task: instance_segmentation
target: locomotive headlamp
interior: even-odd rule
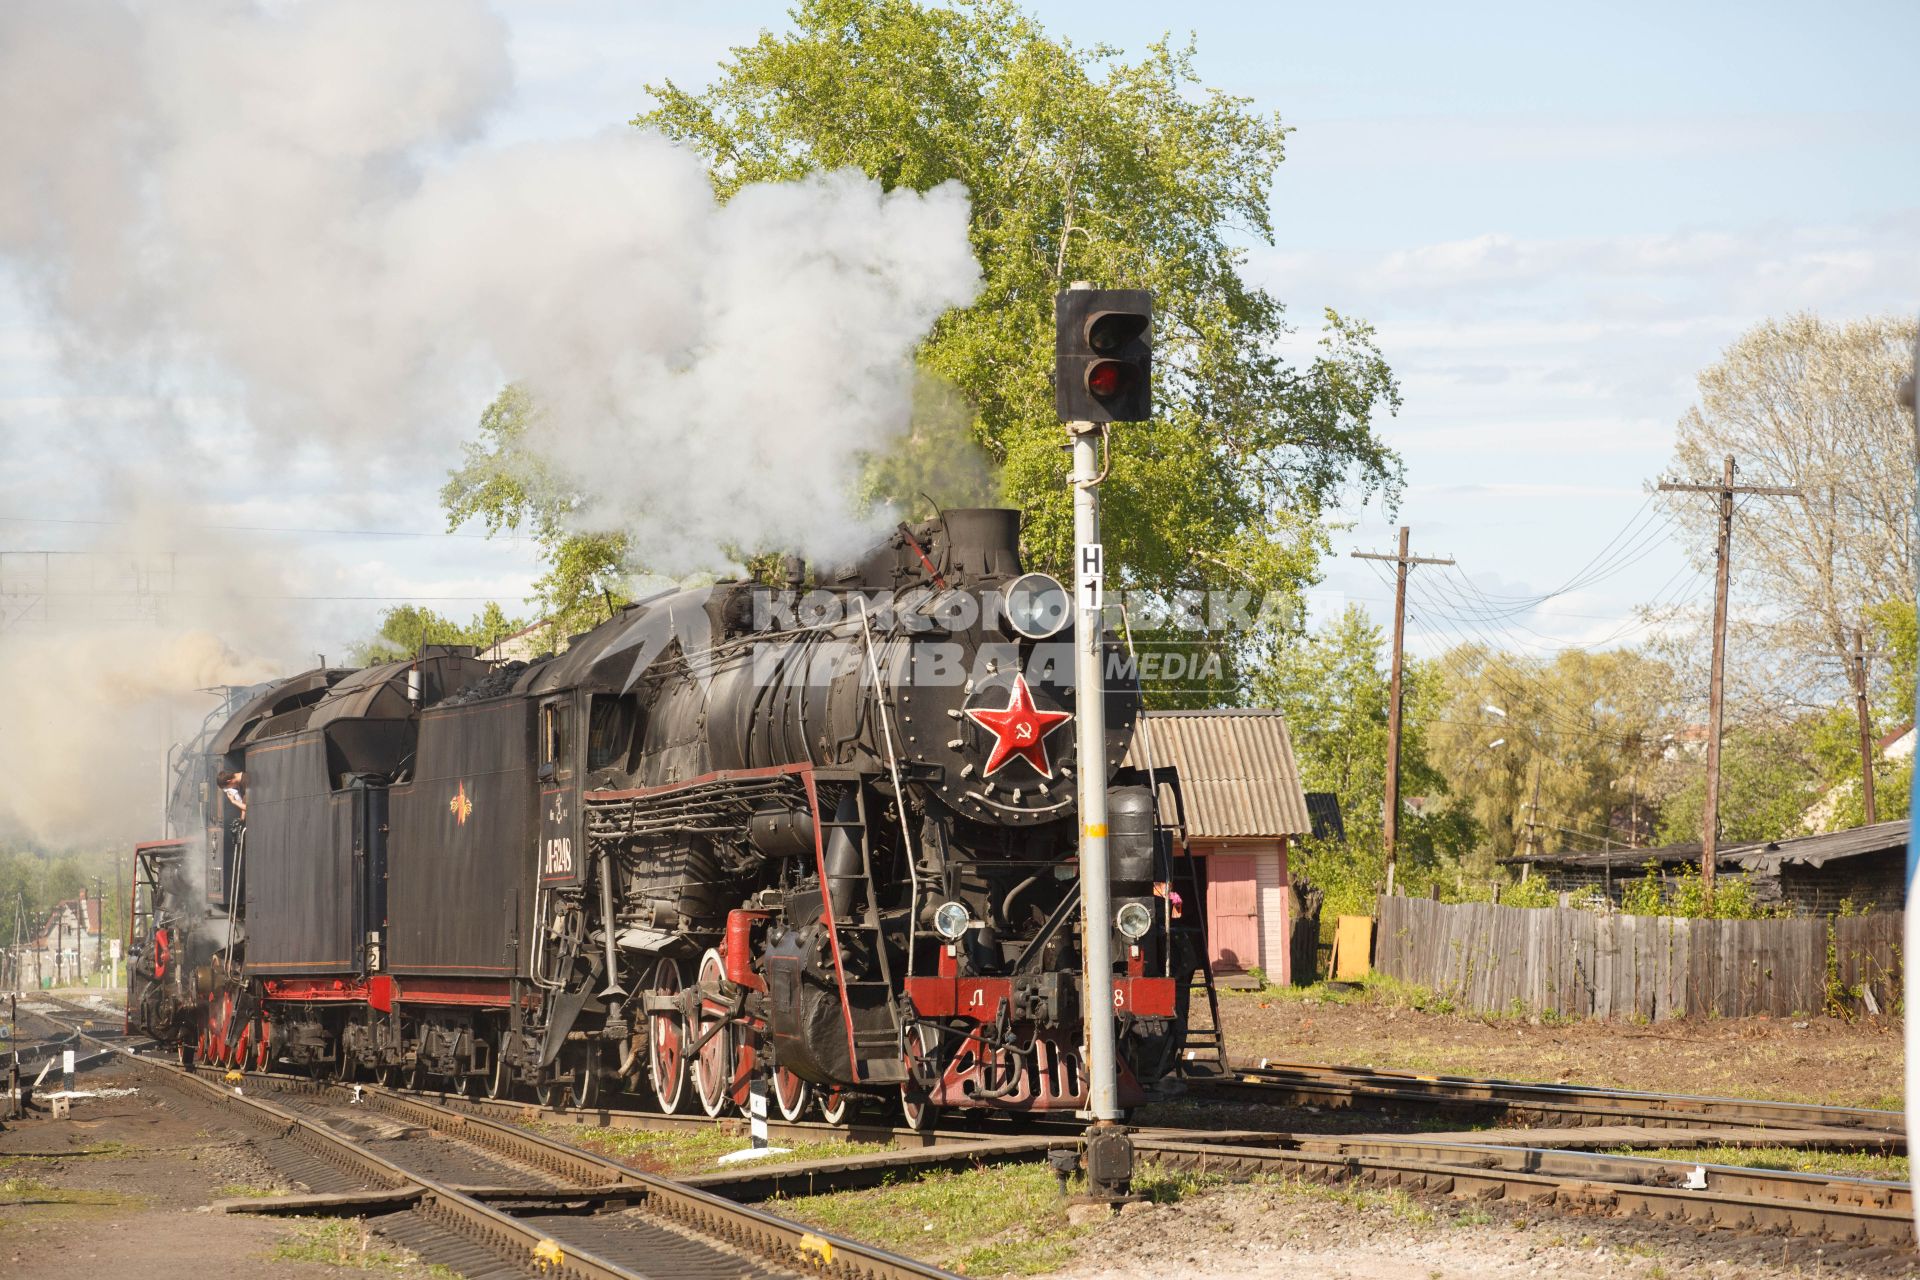
[[[1021,576],[1008,585],[1004,592],[1006,617],[1010,627],[1021,636],[1036,640],[1047,639],[1066,627],[1071,615],[1071,600],[1061,583],[1045,573],[1032,572]]]
[[[953,901],[949,901],[942,904],[935,912],[933,922],[936,933],[950,941],[956,941],[965,934],[971,922],[971,914],[963,904]]]
[[[1122,904],[1116,913],[1115,924],[1122,935],[1131,940],[1137,940],[1146,934],[1152,926],[1153,918],[1151,910],[1145,905],[1135,900]]]

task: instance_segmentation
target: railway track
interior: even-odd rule
[[[1826,1130],[1874,1136],[1878,1145],[1905,1150],[1905,1118],[1903,1112],[1694,1095],[1674,1095],[1573,1085],[1552,1085],[1339,1066],[1264,1063],[1188,1079],[1190,1094],[1199,1099],[1339,1110],[1458,1115],[1497,1123],[1565,1127],[1630,1123],[1644,1127]]]
[[[1568,1212],[1691,1224],[1699,1227],[1797,1235],[1870,1247],[1911,1249],[1915,1240],[1909,1187],[1895,1183],[1730,1166],[1693,1164],[1595,1153],[1388,1137],[1295,1139],[1296,1146],[1270,1144],[1275,1135],[1249,1133],[1210,1143],[1145,1135],[1136,1138],[1136,1155],[1167,1167],[1237,1179],[1278,1173],[1322,1182],[1355,1181],[1476,1201],[1501,1201]]]
[[[133,1067],[281,1144],[303,1150],[309,1168],[333,1173],[318,1180],[328,1188],[313,1196],[252,1203],[253,1210],[374,1214],[380,1232],[471,1278],[525,1274],[597,1280],[637,1280],[641,1277],[833,1276],[879,1280],[948,1276],[937,1267],[798,1224],[700,1188],[683,1185],[508,1124],[385,1090],[341,1088],[289,1077],[239,1075],[214,1069],[192,1070],[130,1053]]]
[[[1910,1188],[1876,1180],[1653,1159],[1533,1145],[1509,1129],[1498,1142],[1466,1134],[1290,1134],[1265,1131],[1141,1129],[1135,1147],[1143,1162],[1234,1179],[1271,1175],[1394,1186],[1430,1196],[1751,1232],[1786,1234],[1874,1249],[1911,1249],[1914,1243]],[[395,1172],[374,1196],[389,1213],[380,1230],[438,1256],[449,1252],[448,1221],[470,1213],[458,1196],[534,1231],[571,1225],[586,1258],[607,1242],[584,1225],[647,1206],[670,1217],[683,1203],[674,1195],[704,1197],[699,1214],[715,1212],[711,1205],[871,1183],[926,1167],[1038,1158],[1067,1140],[1059,1136],[997,1137],[967,1130],[925,1134],[878,1125],[853,1129],[804,1122],[774,1127],[778,1141],[811,1142],[837,1137],[903,1141],[898,1150],[707,1174],[673,1184],[523,1128],[528,1120],[665,1129],[711,1125],[710,1119],[579,1108],[565,1113],[525,1104],[365,1088],[357,1114],[430,1131],[521,1171],[519,1182],[492,1167],[442,1168],[443,1180]],[[1592,1130],[1593,1139],[1618,1146],[1619,1126],[1734,1142],[1889,1147],[1888,1112],[1444,1078],[1291,1065],[1257,1068],[1205,1082],[1233,1095],[1297,1106],[1346,1084],[1357,1108],[1385,1095],[1392,1104],[1498,1109],[1502,1120],[1532,1114]],[[338,1115],[352,1089],[292,1076],[247,1076],[243,1087],[275,1098],[250,1100],[305,1123],[323,1124],[301,1108]],[[781,1222],[758,1248],[765,1267],[818,1269],[795,1224]],[[882,1265],[848,1275],[940,1275],[920,1264],[882,1254]],[[190,1077],[223,1101],[233,1093],[217,1068]],[[835,1257],[845,1260],[864,1247],[834,1240]],[[693,1214],[726,1240],[730,1229]],[[529,1169],[546,1178],[545,1184],[523,1181]],[[1573,1142],[1578,1136],[1563,1129],[1555,1141]]]

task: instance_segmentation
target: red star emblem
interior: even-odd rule
[[[1058,725],[1073,718],[1071,712],[1038,710],[1023,674],[1018,674],[1010,690],[1008,705],[1002,710],[965,709],[966,717],[996,737],[982,776],[991,776],[1015,757],[1024,758],[1042,777],[1051,778],[1052,774],[1044,743],[1046,736]]]

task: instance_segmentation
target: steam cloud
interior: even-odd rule
[[[228,0],[15,0],[0,9],[0,256],[14,261],[79,358],[235,390],[251,423],[275,442],[324,441],[350,456],[446,463],[503,380],[522,381],[542,408],[531,442],[560,478],[589,493],[594,525],[631,531],[650,566],[673,573],[723,564],[727,547],[789,545],[820,555],[847,549],[847,500],[858,457],[883,450],[908,425],[912,349],[942,311],[971,299],[980,279],[966,239],[967,195],[957,186],[887,193],[854,171],[747,189],[718,205],[699,158],[645,132],[488,149],[473,142],[512,89],[504,26],[477,0],[335,0],[287,5]]]
[[[622,128],[586,140],[490,147],[479,140],[513,89],[505,26],[479,0],[10,0],[0,7],[0,290],[13,284],[58,336],[66,365],[84,383],[159,394],[160,417],[70,449],[95,471],[73,488],[98,493],[117,453],[134,445],[147,489],[175,492],[174,523],[195,524],[191,460],[168,465],[148,436],[192,430],[163,411],[182,396],[232,407],[242,434],[220,452],[255,460],[248,497],[273,494],[281,461],[321,448],[349,504],[365,467],[398,464],[429,480],[456,460],[483,407],[508,380],[525,385],[540,410],[527,441],[556,479],[588,495],[583,523],[630,532],[650,568],[675,573],[723,566],[732,549],[785,545],[817,557],[839,556],[866,539],[847,514],[858,461],[894,447],[911,420],[913,348],[944,309],[970,301],[979,284],[962,188],[887,193],[854,171],[747,189],[719,205],[699,159],[658,136]],[[261,609],[209,602],[136,635],[90,626],[0,632],[0,823],[63,842],[155,832],[159,716],[174,714],[176,737],[211,704],[193,689],[290,670],[297,625],[262,626]]]

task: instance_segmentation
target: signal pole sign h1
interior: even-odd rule
[[[1111,1012],[1114,981],[1108,847],[1107,770],[1102,618],[1104,559],[1098,512],[1099,444],[1108,423],[1146,421],[1151,415],[1151,294],[1142,290],[1099,290],[1080,282],[1056,295],[1056,411],[1072,442],[1075,532],[1075,678],[1076,728],[1086,1052],[1089,1085],[1087,1155],[1090,1194],[1099,1197],[1125,1196],[1130,1183],[1132,1147],[1119,1122],[1115,1020]]]

